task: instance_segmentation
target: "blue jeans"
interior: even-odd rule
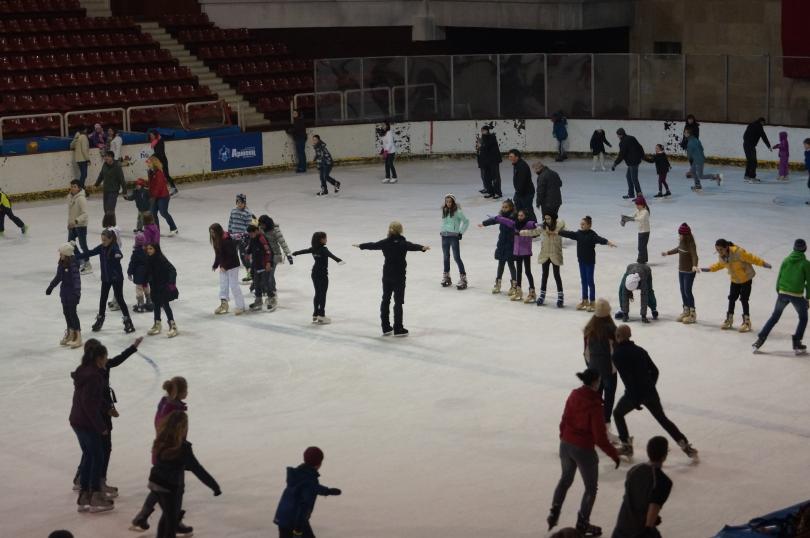
[[[331,185],[336,186],[337,182],[330,174],[332,169],[332,165],[321,165],[319,168],[319,173],[322,191],[327,191],[327,182],[333,184]]]
[[[82,456],[79,471],[80,483],[82,491],[99,491],[104,463],[105,458],[104,453],[102,435],[94,431],[77,428],[74,427],[82,452]]]
[[[582,299],[589,299],[592,303],[595,299],[595,285],[594,281],[595,265],[579,262],[579,266],[581,281]]]
[[[81,247],[81,252],[85,252],[89,251],[86,239],[87,233],[87,226],[75,226],[68,230],[68,242],[78,239],[79,244]],[[80,248],[75,247],[75,251],[78,253]]]
[[[804,334],[808,321],[808,302],[805,298],[779,293],[777,299],[774,310],[770,317],[762,329],[758,336],[763,341],[767,338],[770,332],[779,321],[784,310],[788,304],[792,304],[796,310],[799,318],[797,329],[793,336],[799,340],[803,339]]]
[[[78,179],[79,179],[80,183],[82,189],[84,189],[87,176],[89,161],[84,161],[80,162],[77,162],[77,167],[78,165],[80,175]]]
[[[628,188],[628,195],[631,197],[642,193],[638,177],[638,165],[627,165],[626,177]],[[633,193],[635,188],[635,194]]]
[[[681,271],[678,276],[683,306],[689,308],[695,308],[694,296],[692,292],[693,284],[695,279],[696,273],[692,272],[685,272]]]
[[[299,172],[305,172],[307,168],[306,151],[306,139],[302,139],[294,141],[297,162],[296,171]]]
[[[460,240],[458,236],[442,236],[443,268],[444,273],[449,273],[450,269],[450,252],[452,248],[453,257],[458,267],[459,273],[464,276],[466,273],[463,262],[460,255]]]
[[[158,213],[163,216],[169,225],[171,231],[178,229],[172,217],[169,213],[168,210],[170,200],[169,196],[164,198],[151,199],[151,211],[154,216],[155,223],[159,228],[159,220]]]

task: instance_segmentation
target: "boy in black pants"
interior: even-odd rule
[[[143,213],[151,210],[151,202],[148,189],[145,188],[146,184],[144,179],[138,178],[135,183],[135,188],[130,195],[123,197],[129,201],[134,201],[138,212],[137,216],[136,227],[133,231],[133,233],[137,233],[143,231]]]
[[[426,252],[430,247],[408,242],[402,235],[403,228],[401,223],[395,221],[390,223],[387,237],[381,241],[352,245],[363,250],[382,250],[385,258],[382,281],[383,291],[380,313],[383,336],[388,336],[392,333],[396,336],[408,336],[408,330],[403,327],[403,309],[406,280],[406,256],[408,251],[419,251]],[[394,301],[394,325],[392,330],[389,317],[390,300],[393,294]]]
[[[248,252],[251,262],[251,273],[253,277],[255,300],[249,307],[251,311],[261,310],[263,302],[262,298],[264,291],[269,289],[269,284],[268,279],[272,261],[272,256],[269,244],[263,233],[260,232],[257,226],[252,224],[247,226],[247,231],[250,238],[248,246]]]
[[[12,210],[12,205],[7,195],[0,189],[0,238],[4,233],[4,228],[5,218],[8,216],[10,220],[20,228],[22,235],[26,233],[28,229],[21,219],[15,215]]]

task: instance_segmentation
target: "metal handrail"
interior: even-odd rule
[[[21,119],[43,117],[50,117],[55,116],[59,117],[60,132],[60,136],[65,137],[65,126],[62,119],[62,115],[56,111],[51,113],[26,114],[22,115],[6,116],[0,117],[0,142],[4,141],[3,140],[3,122],[16,119]]]
[[[411,88],[426,87],[433,87],[433,93],[434,113],[438,113],[438,96],[437,85],[434,83],[421,83],[419,84],[398,85],[392,87],[393,98],[392,99],[392,117],[396,117],[396,90],[404,90],[406,91]]]
[[[191,102],[185,103],[184,107],[187,118],[188,116],[189,110],[191,106],[200,106],[214,104],[218,104],[223,105],[228,104],[224,99],[219,99],[215,100],[196,102]],[[226,111],[224,105],[220,108],[223,124],[230,124],[230,118],[226,115]],[[241,108],[241,101],[239,104]],[[190,119],[189,121],[189,127],[190,125]]]
[[[178,103],[169,103],[165,104],[139,105],[138,106],[128,107],[126,111],[127,126],[131,126],[131,115],[133,111],[140,110],[154,109],[165,108],[173,108],[177,109],[179,106],[181,112],[185,112],[184,108]],[[182,114],[180,114],[179,117],[181,125],[185,129],[187,126]]]
[[[290,113],[291,123],[293,120],[292,116],[293,110],[298,109],[298,98],[310,96],[314,97],[316,102],[315,104],[317,109],[317,96],[322,95],[337,94],[341,100],[340,105],[341,117],[341,121],[345,121],[345,96],[343,91],[324,91],[322,92],[311,92],[294,94],[293,99],[290,103]]]
[[[378,87],[350,89],[344,91],[344,112],[343,117],[348,118],[348,99],[350,93],[360,93],[361,97],[361,104],[360,119],[373,119],[365,114],[365,107],[364,92],[382,91],[386,91],[388,99],[388,116],[383,117],[390,117],[390,113],[392,112],[392,88],[388,86],[376,86]]]
[[[128,117],[126,116],[125,109],[121,107],[116,107],[112,108],[97,109],[77,110],[72,110],[65,113],[63,117],[64,127],[64,132],[69,133],[69,117],[72,116],[82,114],[88,114],[104,112],[121,112],[123,121],[123,130],[127,131],[129,127]]]

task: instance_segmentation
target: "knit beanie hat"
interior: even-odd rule
[[[805,240],[800,238],[796,239],[794,243],[793,250],[800,252],[805,252],[807,248],[807,245]]]
[[[60,246],[58,250],[59,254],[63,256],[74,256],[74,244],[68,242]]]
[[[625,286],[627,290],[632,291],[638,289],[640,281],[640,275],[637,273],[632,273],[626,277],[625,282]]]
[[[681,235],[690,235],[691,233],[691,229],[688,225],[688,224],[684,222],[679,226],[678,230],[678,234]]]
[[[239,203],[245,203],[246,205],[246,195],[241,193],[240,193],[236,195],[236,202]]]
[[[456,202],[456,198],[454,194],[450,193],[446,193],[444,197],[446,200],[446,198],[450,198],[455,202]]]
[[[638,195],[633,201],[635,204],[640,205],[647,205],[646,200],[642,195]]]
[[[137,232],[134,237],[134,241],[135,247],[142,247],[145,243],[145,235],[141,232]]]
[[[600,298],[595,302],[594,316],[601,318],[610,317],[611,313],[611,307],[607,299]]]
[[[324,458],[324,453],[320,448],[312,446],[306,449],[303,456],[305,464],[311,467],[318,467],[322,462]]]

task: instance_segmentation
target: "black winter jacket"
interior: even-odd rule
[[[135,247],[132,251],[129,264],[128,263],[127,275],[131,277],[134,284],[144,286],[147,282],[146,276],[147,270],[147,259],[148,257],[145,251],[142,247]]]
[[[635,137],[628,135],[624,135],[621,139],[619,145],[619,153],[614,163],[615,167],[623,161],[625,161],[628,166],[638,166],[641,162],[644,156],[644,152],[643,148]]]
[[[89,259],[90,257],[98,255],[101,268],[101,280],[108,283],[123,280],[123,272],[121,264],[122,254],[119,247],[116,243],[112,243],[105,247],[102,243],[90,250],[77,255],[77,259]]]
[[[308,522],[314,509],[315,503],[318,495],[325,496],[333,494],[331,490],[319,483],[319,474],[317,470],[305,464],[301,464],[297,468],[287,467],[287,484],[279,502],[274,519],[274,523],[283,529],[302,530]]]
[[[150,489],[153,489],[152,484],[169,491],[176,491],[184,486],[184,471],[191,471],[201,482],[207,486],[216,494],[220,494],[220,487],[216,481],[197,460],[193,452],[191,442],[183,441],[179,456],[173,459],[164,459],[158,454],[149,476]]]
[[[535,192],[534,184],[532,180],[532,174],[529,166],[524,159],[520,159],[513,164],[513,183],[516,196],[532,196]]]
[[[590,146],[593,155],[597,155],[606,151],[604,146],[612,147],[612,146],[607,139],[604,132],[595,131],[592,136],[590,142]]]
[[[608,243],[608,240],[598,235],[591,229],[587,230],[578,230],[574,231],[562,230],[558,232],[560,236],[569,238],[577,241],[577,258],[579,262],[592,265],[595,264],[595,247],[597,244],[604,245]]]
[[[671,170],[671,166],[666,153],[656,153],[651,156],[644,156],[644,160],[647,162],[654,163],[656,168],[656,173],[660,175],[665,175]]]
[[[631,398],[634,403],[639,404],[651,399],[658,399],[656,385],[659,375],[659,371],[646,351],[631,341],[615,344],[612,359],[625,387],[626,394]]]
[[[382,250],[385,261],[383,267],[383,281],[403,282],[406,277],[406,270],[407,266],[406,257],[408,251],[421,251],[424,246],[412,243],[406,240],[404,236],[389,236],[384,239],[376,242],[363,243],[358,246],[362,250]]]
[[[172,292],[169,287],[176,289],[176,279],[177,275],[175,267],[168,261],[162,253],[157,253],[147,257],[147,280],[150,286],[150,291],[152,299],[154,303],[162,303],[171,301]]]
[[[557,210],[562,205],[561,192],[561,188],[562,184],[559,175],[548,167],[544,167],[537,177],[536,206],[539,208],[549,208]]]
[[[481,135],[479,146],[478,157],[478,163],[479,167],[489,166],[502,162],[502,158],[496,136],[493,133]]]
[[[744,133],[743,138],[744,144],[745,146],[754,147],[759,143],[760,139],[765,143],[768,148],[772,147],[765,133],[763,124],[758,121],[755,121],[748,125]]]

